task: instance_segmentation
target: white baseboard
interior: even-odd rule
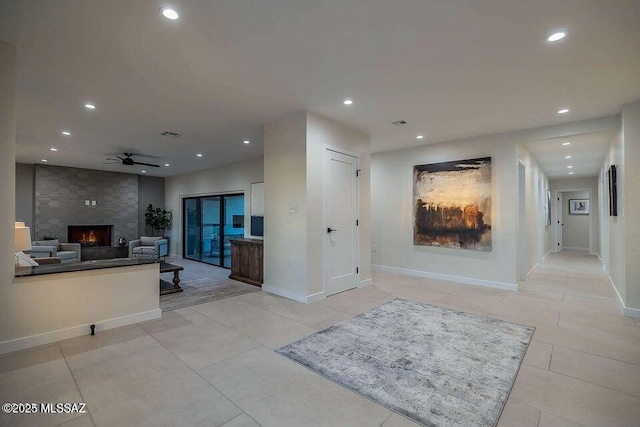
[[[371,278],[367,279],[365,279],[360,281],[358,287],[364,287],[372,284],[373,283],[373,279]]]
[[[616,298],[620,306],[623,315],[627,316],[632,317],[640,318],[640,309],[630,308],[626,306],[613,281],[610,275],[607,275],[608,279],[615,292]]]
[[[72,327],[6,341],[0,342],[0,354],[21,350],[37,346],[51,343],[70,338],[86,335],[90,334],[90,324],[85,324]],[[97,332],[159,318],[161,317],[161,309],[156,309],[150,311],[99,321],[92,324],[96,325],[95,331]]]
[[[312,303],[326,298],[324,291],[314,294],[306,296],[306,303]]]
[[[531,269],[526,273],[525,277],[529,275],[534,269],[540,265],[540,263],[544,261],[548,256],[551,252],[551,250],[549,250]]]
[[[264,291],[296,301],[304,303],[309,303],[317,301],[325,298],[324,292],[320,292],[315,294],[309,295],[301,295],[293,292],[289,290],[280,288],[266,284],[262,284],[262,290]]]
[[[437,273],[386,266],[380,265],[372,265],[373,269],[380,271],[402,274],[420,277],[436,279],[480,286],[508,290],[513,291],[517,291],[519,285],[510,283],[490,281],[479,279]]]

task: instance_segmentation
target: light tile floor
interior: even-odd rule
[[[611,288],[596,257],[570,252],[550,255],[528,278],[517,293],[470,286],[449,282],[375,272],[373,285],[340,294],[308,306],[261,292],[257,292],[164,313],[161,319],[102,332],[93,337],[85,336],[0,357],[0,400],[29,402],[86,401],[90,413],[86,415],[0,415],[0,425],[69,426],[380,426],[410,426],[416,424],[278,355],[272,350],[386,302],[396,296],[538,327],[499,423],[499,427],[600,426],[640,426],[640,321],[622,316]],[[220,278],[229,271],[194,263],[186,267]]]

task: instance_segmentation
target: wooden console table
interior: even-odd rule
[[[263,241],[258,239],[234,239],[230,240],[231,244],[231,272],[229,278],[257,286],[262,286],[263,280]]]
[[[174,272],[174,276],[172,281],[173,283],[160,279],[160,295],[164,295],[178,292],[182,292],[183,290],[179,285],[180,281],[179,272],[185,269],[181,266],[177,266],[163,261],[160,264],[160,273]]]

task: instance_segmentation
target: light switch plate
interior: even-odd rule
[[[85,205],[89,206],[90,205],[90,201],[89,200],[85,200]]]
[[[95,206],[96,205],[96,201],[94,199],[91,203],[91,205]]]

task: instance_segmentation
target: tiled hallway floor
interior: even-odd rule
[[[162,319],[103,332],[93,337],[85,336],[0,357],[0,397],[3,402],[86,402],[90,413],[82,416],[60,415],[0,415],[0,425],[131,426],[328,426],[410,426],[414,423],[276,354],[272,350],[398,297],[456,309],[538,327],[498,426],[640,426],[640,320],[622,316],[597,258],[574,253],[552,254],[531,275],[518,293],[385,273],[374,273],[374,284],[306,305],[259,292],[164,313]]]

